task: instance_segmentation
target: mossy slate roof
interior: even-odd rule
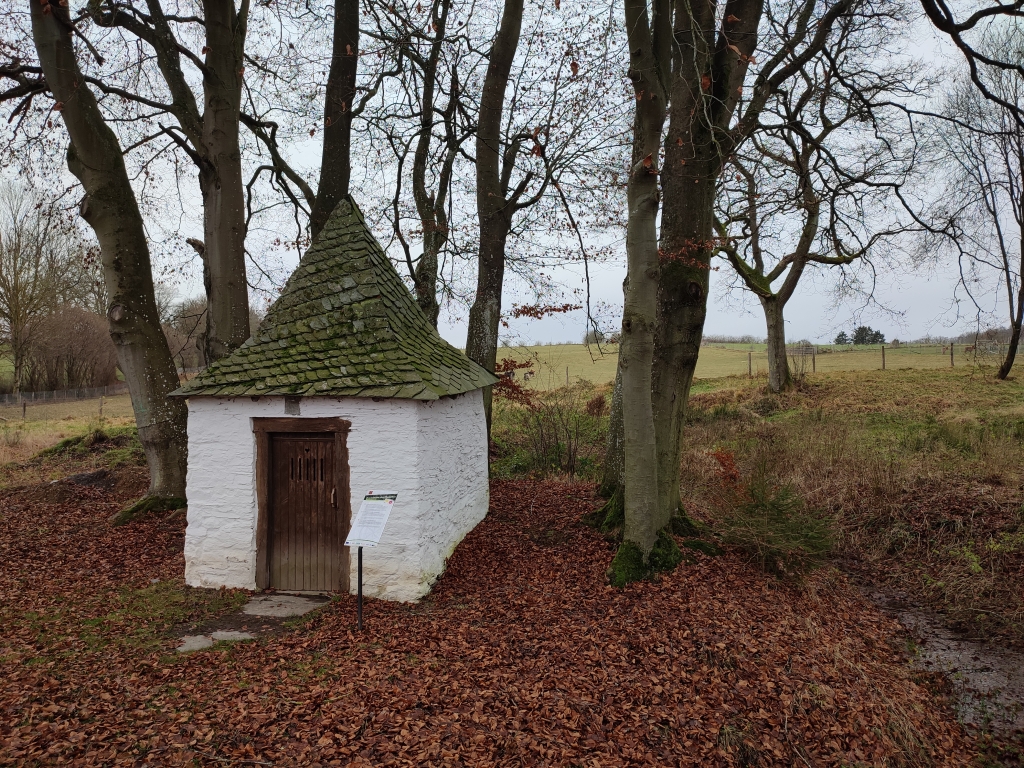
[[[421,311],[367,225],[357,205],[348,199],[341,201],[302,259],[253,337],[234,352],[216,362],[171,394],[184,397],[207,396],[223,397],[265,395],[373,397],[431,400],[467,392],[495,383],[496,378],[439,337]]]

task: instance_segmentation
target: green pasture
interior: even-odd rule
[[[532,361],[534,374],[529,384],[536,389],[552,389],[579,381],[603,384],[614,381],[619,346],[604,344],[600,345],[565,344],[546,346],[510,347],[499,350],[499,360],[511,358],[523,362]],[[764,344],[723,344],[706,346],[701,349],[695,376],[699,379],[713,379],[731,376],[767,376],[767,354]],[[814,354],[790,354],[791,369],[796,373],[882,370],[882,346],[838,348],[823,345],[817,347]],[[885,348],[885,366],[887,370],[949,368],[951,364],[948,347],[906,345]],[[1002,361],[997,349],[988,353],[965,353],[963,344],[954,348],[953,367],[996,366]]]

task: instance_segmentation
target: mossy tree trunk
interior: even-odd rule
[[[617,379],[621,408],[622,436],[622,480],[619,484],[624,512],[623,537],[608,574],[612,583],[621,586],[677,564],[682,554],[663,530],[670,519],[658,508],[659,469],[653,382],[658,305],[658,289],[661,270],[658,242],[659,183],[659,157],[667,108],[666,83],[670,73],[670,41],[667,27],[671,4],[663,0],[655,2],[649,16],[646,0],[625,0],[625,17],[630,55],[629,75],[636,95],[631,166],[627,186],[627,273]],[[615,436],[609,441],[609,453],[616,451]]]
[[[742,90],[750,56],[756,47],[758,23],[764,8],[760,0],[728,0],[722,13],[717,3],[677,7],[672,33],[677,45],[687,53],[675,59],[670,85],[671,110],[665,145],[665,170],[662,181],[664,199],[661,236],[662,276],[659,287],[654,382],[654,400],[659,466],[658,506],[660,519],[668,519],[680,507],[679,486],[683,417],[699,353],[707,306],[711,257],[714,252],[714,206],[719,174],[735,139],[729,135],[729,127]]]
[[[30,4],[33,39],[46,81],[60,109],[60,114],[69,135],[68,168],[82,183],[85,193],[79,210],[94,231],[99,242],[108,301],[107,318],[119,365],[129,387],[137,426],[150,470],[149,496],[164,500],[164,506],[180,506],[185,492],[186,450],[186,407],[181,400],[169,400],[166,395],[178,386],[178,376],[158,318],[149,253],[142,218],[128,177],[118,139],[104,120],[92,91],[85,85],[72,42],[67,9],[55,4],[44,6],[33,0]]]

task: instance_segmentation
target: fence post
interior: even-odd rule
[[[953,367],[955,366],[954,359],[954,343],[951,342],[950,347],[950,366]]]
[[[22,416],[24,422],[26,420],[27,406],[27,402],[23,400],[22,403]]]
[[[752,351],[748,351],[748,378],[752,378]]]
[[[566,370],[566,386],[568,387],[570,382],[569,381],[569,368],[567,365]]]
[[[885,350],[885,346],[883,344],[881,348],[882,356],[882,370],[884,371],[886,368]]]
[[[812,346],[812,373],[816,373],[816,346]]]
[[[104,398],[102,394],[100,397],[99,411],[99,415],[102,420],[103,414],[103,412]]]

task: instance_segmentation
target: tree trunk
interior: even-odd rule
[[[510,230],[513,205],[507,200],[501,177],[502,148],[501,143],[502,118],[505,93],[520,36],[524,4],[523,0],[505,0],[500,26],[492,48],[481,94],[476,142],[477,209],[480,234],[477,292],[470,311],[466,348],[467,356],[489,371],[495,369],[501,308],[506,242]],[[491,387],[484,389],[485,416],[489,435],[491,422]]]
[[[150,496],[161,498],[168,507],[184,504],[186,457],[186,406],[181,400],[168,400],[167,394],[178,386],[178,379],[167,342],[159,325],[148,247],[142,218],[129,180],[117,138],[104,121],[95,98],[83,81],[70,35],[71,26],[66,9],[57,5],[44,5],[31,0],[32,33],[42,69],[69,134],[68,168],[82,183],[85,193],[80,209],[84,219],[91,225],[99,242],[108,299],[107,317],[120,368],[129,386],[139,435],[150,468]]]
[[[435,97],[437,89],[437,71],[447,32],[447,20],[452,0],[445,0],[435,7],[432,22],[434,34],[429,55],[423,65],[419,133],[413,159],[412,188],[423,238],[423,250],[414,272],[414,285],[417,301],[424,314],[436,329],[440,308],[437,296],[439,254],[448,238],[448,229],[444,211],[444,202],[451,172],[451,162],[443,163],[436,194],[430,194],[427,189],[427,170],[431,165],[430,148],[437,116]],[[449,102],[444,114],[448,142],[454,142],[451,123],[458,96],[458,81],[454,77]],[[449,146],[449,156],[456,150]]]
[[[27,353],[26,346],[21,337],[24,332],[22,328],[15,328],[13,325],[10,330],[10,343],[13,361],[14,375],[14,392],[20,394],[24,388],[25,369]]]
[[[443,242],[439,243],[438,238],[431,233],[424,232],[424,250],[415,268],[414,285],[417,302],[429,322],[436,328],[438,323],[440,307],[437,297],[439,250]]]
[[[668,4],[655,2],[650,19],[646,0],[625,0],[625,16],[630,54],[630,76],[636,97],[631,167],[627,187],[627,274],[619,362],[623,427],[624,507],[623,540],[613,560],[609,575],[612,583],[619,586],[644,578],[656,571],[672,569],[682,559],[677,546],[663,531],[670,519],[658,506],[659,471],[654,372],[658,318],[658,288],[663,265],[658,244],[658,213],[659,207],[658,162],[667,107],[664,80],[669,74],[669,43],[664,34],[669,18]]]
[[[478,258],[478,278],[476,296],[469,314],[466,349],[467,356],[490,372],[495,370],[499,327],[501,315],[501,299],[505,261],[505,249],[508,227],[499,221],[489,221],[486,226],[481,218],[481,234]],[[492,396],[491,387],[484,389],[484,403],[487,428],[490,434]]]
[[[626,242],[628,276],[625,294],[619,363],[622,371],[621,380],[624,435],[625,515],[624,542],[634,543],[646,560],[654,546],[659,531],[669,520],[662,521],[657,509],[656,500],[650,490],[658,487],[658,468],[652,390],[652,365],[654,354],[654,338],[657,321],[658,265],[657,220],[659,198],[656,167],[651,165],[655,152],[644,156],[634,166],[629,180],[627,237]],[[645,130],[638,124],[635,142],[641,150],[651,144]],[[660,125],[656,131],[660,139]]]
[[[769,380],[769,390],[776,394],[793,389],[793,380],[788,363],[783,312],[785,304],[776,296],[767,297],[761,296],[760,299],[765,315],[767,327],[767,345]]]
[[[246,223],[239,137],[239,116],[244,65],[243,53],[246,29],[247,2],[243,0],[242,9],[236,14],[233,0],[205,0],[206,58],[207,71],[204,76],[204,109],[202,133],[202,148],[199,178],[204,210],[204,267],[208,274],[207,294],[208,308],[205,341],[207,363],[219,359],[240,346],[249,336],[249,312],[245,254]]]
[[[349,194],[351,169],[351,134],[352,112],[358,67],[359,23],[359,0],[335,0],[332,57],[325,94],[324,135],[320,176],[316,198],[310,214],[310,234],[315,238],[340,200]]]
[[[1024,326],[1024,285],[1018,289],[1014,317],[1011,323],[1011,336],[1006,355],[997,373],[997,378],[1001,380],[1005,380],[1009,374],[1013,366],[1018,345],[1021,335],[1022,324]]]
[[[663,183],[665,202],[662,218],[662,249],[664,261],[658,299],[658,323],[653,375],[655,420],[657,434],[659,475],[658,496],[659,518],[667,521],[681,506],[679,488],[683,420],[700,348],[706,312],[711,254],[710,248],[716,173],[709,171],[712,164],[706,156],[701,163],[691,155],[682,172],[677,170],[673,179],[666,174]],[[681,132],[678,126],[670,129],[666,149],[666,168],[674,162],[679,165],[681,150],[674,139]]]

